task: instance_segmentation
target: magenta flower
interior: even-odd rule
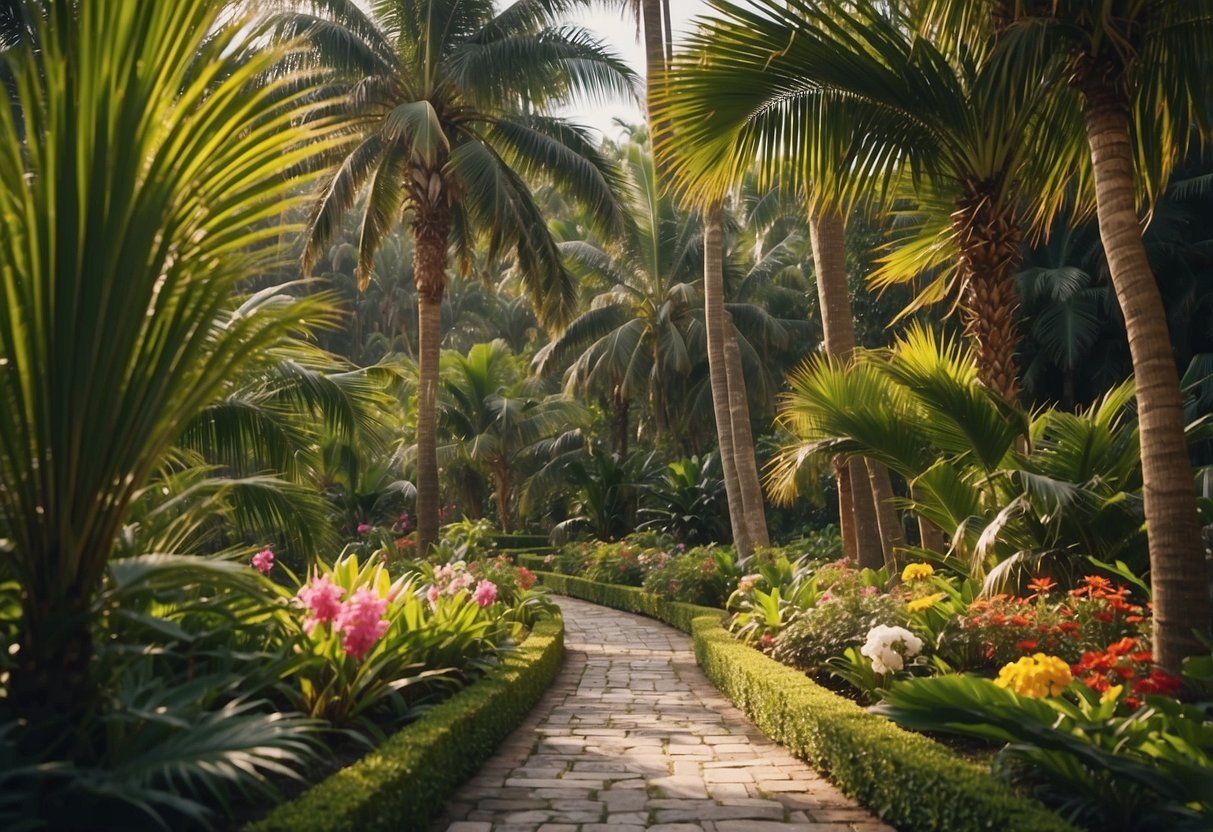
[[[364,535],[370,531],[372,527],[366,523],[360,523],[357,527],[357,535]]]
[[[383,617],[389,603],[371,590],[360,590],[347,602],[343,605],[334,623],[334,629],[344,633],[342,645],[346,653],[356,659],[362,659],[390,627],[390,622]]]
[[[481,580],[478,584],[473,595],[474,600],[483,608],[489,606],[497,600],[498,592],[496,585],[487,580]]]
[[[251,565],[263,574],[267,574],[272,569],[274,561],[274,554],[270,549],[266,549],[255,554],[251,560]]]
[[[343,589],[333,584],[328,574],[317,577],[300,589],[297,598],[311,613],[304,621],[304,629],[309,635],[317,624],[334,621],[343,610],[341,599]]]

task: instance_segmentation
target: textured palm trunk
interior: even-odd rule
[[[839,528],[842,545],[843,559],[852,562],[858,562],[858,551],[855,532],[855,520],[852,496],[850,469],[841,458],[835,457],[833,461],[834,472],[838,493],[839,515]]]
[[[656,93],[662,81],[666,67],[666,39],[663,24],[662,0],[641,0],[640,9],[643,28],[646,68],[646,111],[653,147],[658,146],[668,129],[668,122],[664,121],[660,122],[653,118],[653,109]],[[659,158],[654,154],[655,172],[659,194],[664,183],[664,166]]]
[[[851,359],[855,348],[854,326],[845,257],[845,220],[838,210],[821,211],[813,210],[808,219],[826,352],[845,360]],[[847,510],[851,515],[850,532],[852,541],[849,546],[844,536],[844,553],[854,551],[857,562],[867,566],[882,564],[886,559],[867,468],[863,460],[855,459],[847,463],[849,488],[839,481],[840,519]],[[847,535],[846,521],[839,523],[842,534]],[[849,490],[850,506],[846,505],[846,494]]]
[[[445,286],[450,216],[440,185],[429,190],[437,190],[437,198],[417,200],[414,212],[414,273],[418,291],[418,377],[416,432],[417,454],[417,505],[418,553],[424,555],[438,538],[439,514],[439,487],[436,446],[436,410],[441,334],[441,304]]]
[[[1210,625],[1207,572],[1199,526],[1192,469],[1184,433],[1184,420],[1177,368],[1171,346],[1164,306],[1147,258],[1135,205],[1135,174],[1127,107],[1104,85],[1102,73],[1093,69],[1088,83],[1084,86],[1084,118],[1093,165],[1099,227],[1111,278],[1125,322],[1136,381],[1144,497],[1154,608],[1152,637],[1156,663],[1175,674],[1185,657],[1206,652],[1192,631],[1205,632]]]
[[[705,232],[704,298],[707,348],[713,407],[734,544],[739,554],[745,558],[753,549],[746,526],[744,507],[737,473],[732,421],[729,406],[729,388],[724,346],[724,329],[727,325],[723,300],[723,262],[722,253],[723,237],[720,208],[717,204],[705,212]]]
[[[1001,209],[992,194],[997,185],[989,182],[968,182],[952,218],[959,248],[958,267],[966,334],[976,342],[978,374],[983,382],[1010,403],[1016,403],[1019,391],[1019,376],[1016,358],[1019,340],[1015,325],[1015,315],[1019,302],[1014,276],[1022,261],[1020,245],[1021,231],[1008,211]]]
[[[874,501],[885,563],[892,570],[897,569],[897,551],[904,541],[903,531],[893,502],[894,496],[890,477],[886,466],[872,460],[866,460],[866,467]]]
[[[769,539],[765,516],[765,508],[760,479],[758,473],[751,428],[748,398],[735,327],[727,315],[724,330],[724,347],[729,391],[730,415],[732,424],[734,453],[747,531],[753,547],[769,547]]]

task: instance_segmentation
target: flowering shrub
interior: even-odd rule
[[[299,630],[294,650],[307,659],[286,682],[287,693],[305,713],[340,725],[373,724],[369,717],[378,711],[398,720],[422,699],[457,682],[490,657],[509,634],[472,595],[473,579],[462,569],[445,571],[443,589],[422,599],[415,573],[392,580],[384,564],[376,557],[361,563],[353,553],[328,568],[322,565],[294,595],[291,606],[297,610]],[[496,592],[489,582],[482,581],[481,600]]]
[[[645,589],[670,600],[720,607],[736,587],[739,576],[731,548],[706,546],[690,548],[684,553],[663,559],[658,566],[651,567],[642,583]]]
[[[864,586],[848,579],[836,583],[821,596],[816,606],[804,611],[776,637],[771,656],[780,661],[803,670],[813,670],[823,667],[831,657],[842,656],[849,647],[859,648],[865,641],[869,632],[878,625],[898,626],[904,623],[905,615],[903,603],[893,595],[880,593],[874,586]]]
[[[643,563],[640,558],[643,550],[627,540],[616,543],[600,543],[584,542],[564,547],[557,558],[557,567],[560,572],[594,581],[641,587],[646,573],[646,565],[651,564],[656,553],[644,552],[646,559]]]
[[[869,631],[865,642],[859,652],[871,660],[872,668],[877,674],[888,674],[900,671],[905,667],[905,659],[914,657],[922,653],[923,641],[905,628],[877,625]]]
[[[1080,586],[1066,594],[1054,593],[1055,583],[1049,578],[1038,578],[1028,585],[1035,593],[1027,598],[1002,595],[973,601],[950,639],[957,661],[968,667],[996,667],[1015,661],[1019,657],[1044,650],[1071,663],[1077,662],[1084,651],[1098,648],[1122,638],[1142,635],[1148,626],[1148,611],[1142,606],[1129,602],[1127,588],[1113,586],[1106,578],[1092,575],[1085,578]]]
[[[1071,668],[1074,675],[1088,687],[1101,693],[1112,692],[1111,697],[1116,698],[1127,685],[1130,694],[1123,699],[1128,707],[1134,709],[1141,704],[1141,696],[1152,694],[1175,696],[1182,686],[1183,680],[1153,666],[1153,656],[1150,650],[1140,648],[1139,640],[1125,637],[1107,646],[1105,650],[1084,652],[1080,660]]]

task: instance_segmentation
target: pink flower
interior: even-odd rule
[[[366,523],[360,523],[357,527],[357,535],[364,535],[370,531],[372,527]]]
[[[309,635],[317,624],[333,621],[342,611],[341,597],[344,591],[332,583],[329,575],[323,575],[313,579],[310,583],[301,588],[298,593],[298,598],[311,614],[304,620],[304,628]]]
[[[431,585],[427,591],[426,596],[432,607],[436,607],[441,593],[437,585]]]
[[[342,645],[346,653],[356,659],[362,659],[390,627],[390,622],[383,617],[389,603],[371,590],[360,590],[347,602],[342,606],[334,624],[334,629],[344,633]]]
[[[475,590],[473,597],[476,602],[482,607],[487,607],[496,601],[498,594],[497,586],[488,580],[481,580]]]
[[[252,566],[258,570],[261,574],[266,574],[272,569],[274,561],[274,555],[270,548],[257,553],[252,557],[251,562]]]
[[[877,588],[874,586],[866,586],[861,589],[861,597],[874,597],[877,593]]]

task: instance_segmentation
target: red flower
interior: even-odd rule
[[[1110,655],[1117,656],[1125,655],[1132,651],[1137,647],[1137,640],[1129,637],[1125,637],[1112,644],[1108,645],[1107,651]]]
[[[1097,620],[1105,623],[1109,623],[1113,621],[1114,617],[1112,613],[1104,611],[1098,611],[1092,614],[1092,617]]]
[[[1025,627],[1030,626],[1030,620],[1023,615],[1016,614],[1010,618],[1010,622],[1014,625],[1020,627]]]
[[[1029,651],[1037,649],[1038,645],[1038,642],[1034,640],[1022,640],[1016,643],[1016,648],[1025,651]]]

